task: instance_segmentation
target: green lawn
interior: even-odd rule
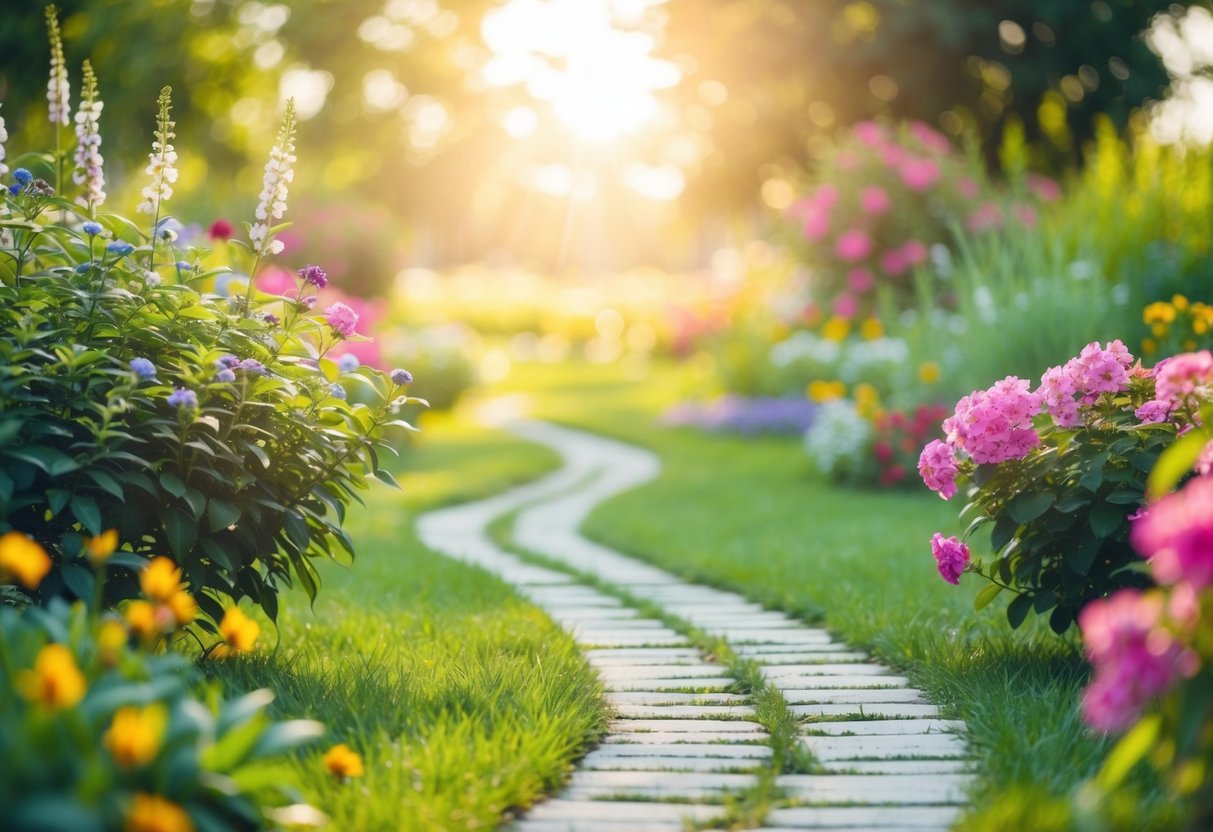
[[[1067,810],[1048,799],[1069,796],[1102,762],[1110,743],[1087,732],[1078,715],[1078,700],[1087,672],[1075,634],[1062,640],[1036,619],[1014,633],[1006,623],[1001,603],[974,613],[972,599],[982,584],[968,577],[956,588],[940,580],[929,551],[932,532],[960,533],[955,506],[925,492],[883,492],[839,488],[814,472],[795,439],[744,439],[655,426],[656,414],[681,395],[677,369],[659,366],[645,382],[628,381],[611,367],[520,367],[502,386],[531,391],[534,415],[608,434],[653,449],[663,458],[663,473],[656,482],[610,500],[591,515],[585,530],[590,537],[697,581],[740,590],[753,599],[820,623],[904,671],[952,716],[967,721],[980,774],[967,829],[1071,828]],[[1141,823],[1156,819],[1160,801],[1146,798]]]
[[[318,718],[330,726],[326,741],[292,765],[302,799],[322,809],[340,830],[455,830],[492,828],[510,807],[526,805],[557,784],[576,755],[604,727],[605,715],[598,683],[569,637],[541,613],[488,574],[428,552],[415,537],[411,518],[424,509],[486,495],[542,474],[557,463],[550,452],[439,414],[429,414],[417,443],[406,451],[399,471],[404,493],[374,484],[365,507],[352,512],[347,527],[360,554],[351,570],[330,564],[313,614],[302,592],[288,594],[281,619],[281,646],[252,661],[224,664],[219,672],[232,688],[270,687],[277,693],[277,716]],[[340,785],[326,774],[319,758],[327,746],[345,741],[365,757],[366,777]]]

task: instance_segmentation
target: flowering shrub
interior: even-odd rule
[[[1010,377],[961,399],[945,425],[946,439],[933,441],[923,449],[918,467],[925,483],[947,500],[963,487],[969,502],[961,514],[973,516],[966,537],[989,525],[992,561],[972,560],[966,543],[936,535],[932,548],[944,577],[953,583],[961,570],[980,574],[992,583],[977,596],[978,609],[987,604],[1004,588],[1016,594],[1006,610],[1011,625],[1018,628],[1029,612],[1050,613],[1050,624],[1056,632],[1066,631],[1085,604],[1123,588],[1150,585],[1129,542],[1130,516],[1145,503],[1147,474],[1178,432],[1197,420],[1194,392],[1213,378],[1213,360],[1208,353],[1178,356],[1159,363],[1152,371],[1141,368],[1118,340],[1101,347],[1092,342],[1065,365],[1048,369],[1034,392],[1026,380]]]
[[[0,249],[0,496],[0,530],[25,532],[50,553],[51,569],[33,596],[93,598],[98,568],[85,555],[85,540],[115,528],[121,549],[109,561],[120,568],[103,587],[107,603],[136,595],[135,572],[152,555],[171,555],[212,628],[224,615],[223,599],[249,597],[275,619],[279,587],[295,580],[314,598],[318,587],[315,557],[353,557],[352,544],[340,527],[346,506],[372,475],[393,484],[380,462],[389,429],[411,427],[393,414],[407,401],[408,373],[387,375],[362,366],[347,375],[371,393],[371,403],[347,403],[334,356],[342,345],[358,341],[356,312],[340,302],[316,310],[317,272],[302,268],[292,296],[265,296],[245,278],[242,292],[224,298],[201,291],[228,268],[201,268],[206,252],[177,249],[175,229],[164,213],[177,175],[168,88],[162,94],[140,211],[151,218],[144,228],[116,214],[92,214],[102,198],[85,176],[82,208],[45,180],[19,167],[2,197],[8,238]],[[266,172],[255,221],[248,229],[250,261],[239,272],[255,276],[262,258],[280,250],[272,222],[284,216],[294,157],[293,106],[289,106]],[[95,80],[87,122],[95,128],[100,107]]]
[[[871,453],[878,469],[878,481],[882,486],[890,487],[910,482],[909,475],[915,468],[920,449],[929,438],[939,434],[940,423],[947,414],[947,409],[940,405],[919,405],[911,411],[894,410],[877,412],[872,419],[874,432]]]
[[[1059,197],[1056,183],[1043,177],[1029,176],[1025,195],[1013,203],[995,194],[974,176],[971,162],[953,151],[946,137],[921,122],[913,122],[896,131],[874,122],[862,122],[818,164],[822,173],[811,193],[790,208],[787,217],[798,226],[804,242],[804,257],[814,268],[812,292],[816,301],[847,320],[873,312],[877,287],[884,287],[903,305],[913,298],[913,284],[908,275],[932,258],[932,247],[952,245],[951,225],[962,223],[969,231],[980,232],[1012,223],[1031,227],[1037,222],[1036,202]]]
[[[272,722],[265,713],[274,696],[264,689],[227,701],[214,684],[202,686],[197,671],[178,653],[149,654],[128,646],[128,631],[119,620],[89,618],[83,606],[54,601],[45,609],[16,610],[0,606],[0,708],[0,755],[13,762],[0,780],[0,795],[7,828],[53,830],[127,829],[136,832],[266,828],[294,797],[276,783],[272,760],[320,736],[324,727],[313,721]],[[201,697],[190,692],[203,686]]]

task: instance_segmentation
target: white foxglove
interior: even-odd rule
[[[283,243],[271,238],[269,231],[273,220],[281,220],[287,209],[288,184],[294,179],[295,147],[295,106],[292,98],[288,103],[276,143],[271,150],[270,158],[266,165],[263,180],[263,188],[255,214],[257,221],[249,229],[249,239],[255,253],[259,256],[280,253],[283,249]]]
[[[74,159],[73,182],[85,188],[76,201],[91,212],[106,201],[106,194],[104,190],[105,180],[103,168],[104,160],[100,152],[101,138],[99,131],[99,119],[104,103],[97,98],[96,78],[90,63],[86,60],[83,66],[84,82],[81,99],[75,118],[75,128],[77,143]]]
[[[47,93],[49,121],[53,125],[68,125],[70,121],[70,89],[56,7],[50,4],[45,11],[51,51],[50,74]]]
[[[142,189],[143,201],[138,204],[136,211],[158,216],[161,202],[171,197],[172,193],[171,184],[177,182],[178,172],[175,167],[177,155],[170,141],[176,136],[173,130],[175,123],[170,119],[171,103],[171,87],[166,86],[161,90],[158,100],[158,112],[156,138],[146,171],[151,178],[151,183]]]

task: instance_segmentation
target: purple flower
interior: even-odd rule
[[[271,326],[275,326],[280,323],[280,319],[275,315],[271,313],[264,313],[262,317],[266,324]]]
[[[257,375],[267,375],[268,372],[262,363],[254,359],[245,359],[237,363],[235,368],[245,372]]]
[[[318,298],[313,295],[302,298],[299,302],[301,308],[305,310],[310,310],[314,308],[318,302]]]
[[[329,388],[329,392],[330,396],[343,400],[345,400],[347,396],[345,389],[339,383],[332,383]]]
[[[221,382],[227,382],[229,383],[235,381],[236,377],[235,372],[232,370],[227,368],[223,368],[216,373],[215,380]]]
[[[358,322],[358,315],[352,308],[342,302],[336,302],[326,309],[325,316],[328,323],[336,335],[344,338],[353,335]]]
[[[412,374],[408,370],[402,369],[396,369],[392,371],[390,378],[395,385],[402,386],[408,385],[412,383],[414,379]]]
[[[151,361],[143,357],[136,357],[130,361],[129,366],[130,370],[135,373],[138,377],[145,380],[156,378],[156,369]]]
[[[298,275],[307,283],[319,288],[325,288],[328,284],[328,277],[325,271],[318,266],[310,264],[298,270]]]
[[[221,357],[215,361],[215,365],[221,368],[230,369],[235,368],[242,362],[235,356],[230,354]]]
[[[932,552],[937,564],[938,571],[945,581],[955,585],[959,583],[959,577],[965,570],[970,560],[970,552],[967,546],[954,536],[945,538],[939,533],[935,533],[931,541]]]
[[[198,404],[196,393],[194,391],[184,388],[178,388],[166,397],[169,405],[190,410],[197,408]]]

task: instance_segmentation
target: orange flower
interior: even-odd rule
[[[53,709],[71,708],[84,697],[87,687],[85,678],[78,668],[73,654],[66,646],[56,643],[44,645],[36,658],[34,669],[19,671],[15,679],[15,685],[22,696],[34,703]]]
[[[145,707],[127,706],[117,709],[110,728],[103,737],[103,743],[111,752],[115,760],[121,767],[130,768],[145,764],[154,759],[160,747],[168,719],[168,710],[162,702],[153,702]]]
[[[189,815],[178,805],[158,795],[135,793],[127,815],[124,832],[194,832],[195,827]]]
[[[198,606],[192,595],[184,590],[180,590],[172,595],[165,604],[171,610],[178,626],[184,626],[192,622],[198,613]]]
[[[183,589],[181,582],[181,571],[168,557],[158,556],[151,561],[140,574],[140,582],[143,593],[151,600],[162,603],[166,602],[177,592]]]
[[[337,779],[342,779],[363,776],[364,770],[362,758],[345,743],[334,745],[323,757],[323,762],[327,770]]]
[[[126,608],[126,616],[131,632],[142,640],[147,641],[151,640],[158,632],[156,621],[155,609],[150,602],[142,600],[137,600],[131,602]]]
[[[225,644],[232,652],[246,652],[252,650],[261,630],[260,626],[255,620],[248,618],[237,606],[228,609],[219,625],[219,630],[225,640]],[[227,651],[223,651],[220,655],[225,655]]]
[[[51,560],[41,545],[26,535],[14,530],[0,536],[0,573],[13,578],[28,590],[36,589],[52,566]]]
[[[119,543],[118,533],[116,529],[110,529],[97,536],[88,538],[84,542],[85,551],[92,562],[96,565],[103,564],[117,548]]]
[[[97,636],[97,641],[100,658],[103,665],[111,667],[117,663],[119,652],[126,643],[128,638],[128,631],[121,621],[111,618],[102,623]]]

